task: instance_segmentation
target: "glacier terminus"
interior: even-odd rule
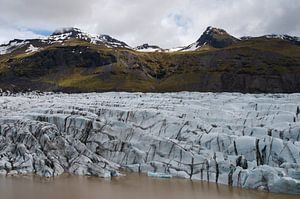
[[[104,177],[111,177],[122,175],[122,171],[161,173],[175,177],[219,183],[242,188],[263,190],[273,192],[300,194],[300,94],[259,94],[183,92],[177,93],[128,93],[122,92],[67,94],[59,93],[39,93],[35,92],[14,94],[2,92],[0,99],[0,175],[33,174],[48,177],[53,177],[66,173]]]

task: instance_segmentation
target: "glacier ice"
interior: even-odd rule
[[[15,94],[1,93],[0,102],[0,175],[12,175],[33,173],[47,177],[56,176],[66,172],[81,175],[90,175],[104,177],[118,176],[123,169],[135,172],[143,172],[162,173],[174,176],[219,183],[245,188],[264,190],[274,192],[300,194],[300,94],[252,94],[226,93],[197,93],[189,92],[156,94],[152,93],[105,93],[71,94],[37,93],[32,92]]]

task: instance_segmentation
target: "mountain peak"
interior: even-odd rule
[[[51,35],[52,36],[64,34],[71,33],[72,35],[76,35],[80,33],[82,33],[82,31],[80,29],[72,27],[63,27],[65,28],[58,29],[54,31]]]
[[[204,32],[201,36],[197,41],[197,47],[200,47],[207,44],[215,48],[223,48],[231,45],[237,42],[239,40],[228,33],[223,29],[217,28],[210,26],[204,31]]]
[[[214,27],[211,26],[207,27],[207,28],[203,34],[209,35],[210,34],[218,34],[222,35],[229,34],[223,29]]]
[[[239,40],[228,33],[223,29],[210,26],[206,28],[206,29],[201,36],[197,41],[179,50],[180,51],[193,51],[205,46],[207,46],[207,45],[214,48],[224,48],[229,46],[235,43]]]
[[[100,34],[102,35],[90,34],[88,33],[83,31],[78,28],[70,27],[66,27],[68,28],[57,29],[59,30],[54,31],[52,35],[51,34],[49,38],[51,42],[58,42],[60,43],[66,40],[71,39],[78,39],[83,40],[89,42],[93,44],[103,44],[109,47],[114,48],[112,47],[130,48],[126,43],[118,40],[108,35]]]

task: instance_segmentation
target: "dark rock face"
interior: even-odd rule
[[[298,88],[300,88],[300,74],[294,74],[276,75],[272,76],[260,75],[238,74],[234,74],[224,73],[221,78],[222,85],[218,90],[228,91],[229,92],[233,92],[237,90],[241,92],[252,93],[272,93],[289,92],[287,93],[297,92]]]
[[[223,48],[231,45],[237,42],[238,40],[238,39],[228,34],[225,30],[211,27],[208,27],[201,37],[197,40],[197,47],[200,47],[206,44],[216,48]]]
[[[31,77],[43,75],[52,69],[58,69],[64,67],[72,67],[70,66],[89,68],[102,66],[110,64],[115,63],[117,60],[115,56],[111,54],[101,54],[95,51],[83,46],[76,46],[74,47],[60,47],[54,50],[47,50],[39,52],[33,55],[23,59],[18,62],[12,63],[13,68],[17,73],[22,74],[22,72],[26,72],[26,75],[30,75]],[[28,69],[30,69],[32,73],[28,74],[28,70],[24,69],[24,65]]]

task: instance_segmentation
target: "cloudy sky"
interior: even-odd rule
[[[300,36],[300,0],[0,0],[0,43],[6,42],[11,39],[16,38],[31,38],[49,34],[56,29],[63,27],[78,27],[88,32],[100,34],[108,34],[116,38],[124,41],[130,45],[135,46],[144,43],[156,44],[165,47],[171,47],[185,45],[195,41],[200,36],[207,26],[213,26],[223,28],[236,37],[250,35],[254,36],[273,33],[288,34]]]

